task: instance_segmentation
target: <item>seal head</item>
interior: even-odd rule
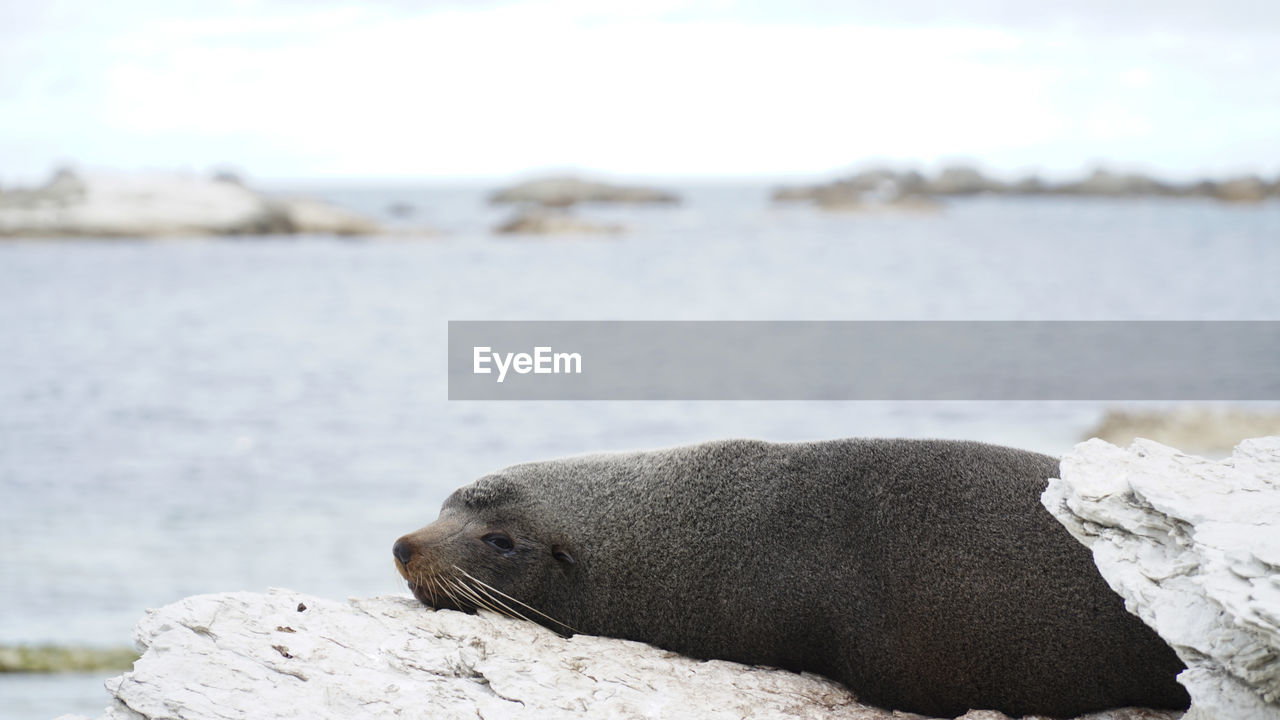
[[[574,632],[572,628],[518,598],[554,598],[570,592],[569,576],[576,561],[567,543],[546,540],[557,535],[545,524],[519,510],[528,506],[526,489],[514,478],[497,475],[489,476],[454,492],[446,501],[436,522],[397,540],[392,549],[397,568],[416,598],[428,606],[471,612],[482,609],[543,624],[563,634]]]

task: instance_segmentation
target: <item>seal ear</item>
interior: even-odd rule
[[[574,565],[575,561],[571,554],[563,548],[559,546],[553,546],[552,551],[553,556],[555,559],[568,565]]]

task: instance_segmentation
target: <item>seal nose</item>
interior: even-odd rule
[[[393,546],[393,556],[403,565],[407,565],[411,559],[413,554],[411,546],[403,539],[399,539]]]

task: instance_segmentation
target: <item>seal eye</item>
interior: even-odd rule
[[[486,543],[505,554],[512,553],[515,549],[515,544],[512,538],[505,533],[499,532],[486,534],[481,539]]]

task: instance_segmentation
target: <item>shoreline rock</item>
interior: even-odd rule
[[[1187,720],[1275,720],[1280,717],[1280,436],[1242,441],[1229,459],[1214,463],[1141,438],[1124,450],[1096,438],[1080,444],[1061,461],[1061,479],[1052,479],[1042,498],[1043,505],[1083,544],[1091,548],[1098,568],[1110,586],[1125,599],[1126,607],[1154,629],[1178,654],[1188,668],[1178,678],[1193,698]]]
[[[319,234],[324,235],[357,236],[382,234],[383,230],[376,222],[340,208],[307,198],[274,198],[254,192],[230,175],[208,178],[176,173],[126,173],[82,175],[62,169],[42,188],[0,191],[0,238],[155,238],[208,236],[281,235]]]
[[[584,203],[607,204],[675,204],[681,201],[675,193],[655,188],[613,184],[586,180],[569,176],[557,176],[531,180],[495,192],[488,197],[491,204],[529,203],[546,207],[567,207]]]

